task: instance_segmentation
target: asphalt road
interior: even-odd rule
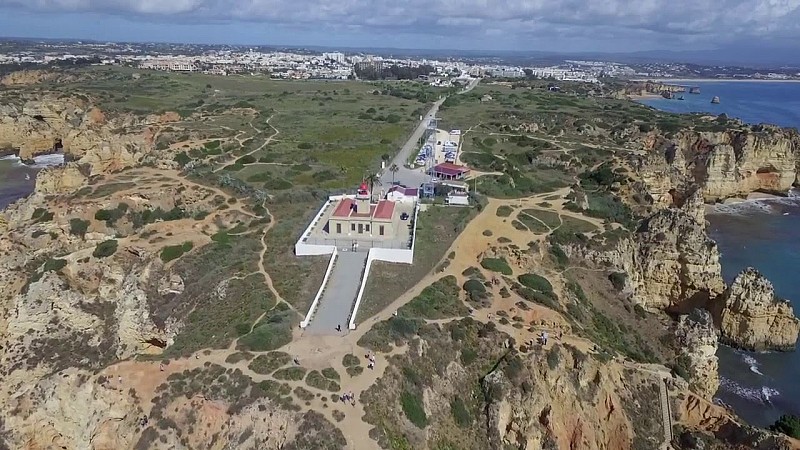
[[[408,187],[418,187],[429,180],[429,176],[418,170],[409,169],[405,167],[412,154],[417,152],[419,148],[419,140],[424,134],[430,120],[435,118],[441,104],[445,101],[446,97],[434,102],[432,107],[420,122],[412,134],[394,158],[387,166],[380,178],[381,188],[385,191],[391,187],[393,180]],[[471,91],[479,83],[480,79],[476,79],[457,95]],[[399,170],[393,177],[392,172],[388,169],[392,164],[396,164]]]

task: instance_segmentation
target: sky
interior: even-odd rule
[[[629,52],[666,49],[677,50],[705,50],[746,44],[753,48],[787,47],[800,49],[800,0],[0,0],[0,35],[11,37],[66,38],[117,41],[149,41],[223,44],[409,48],[418,49],[496,50],[572,52]]]

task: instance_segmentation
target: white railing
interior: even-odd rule
[[[318,305],[320,300],[323,295],[329,278],[333,270],[338,255],[338,251],[334,246],[332,253],[332,255],[320,287],[304,319],[300,324],[300,328],[306,328],[309,324]]]

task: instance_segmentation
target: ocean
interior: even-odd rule
[[[755,267],[773,282],[778,296],[791,300],[796,315],[800,315],[800,284],[797,280],[797,268],[800,263],[800,192],[793,192],[785,199],[749,201],[733,205],[713,206],[707,215],[710,235],[719,245],[724,278],[729,284],[738,272],[749,266]],[[719,350],[721,385],[716,397],[732,407],[740,416],[753,425],[768,426],[783,414],[800,415],[800,351],[789,353],[749,353],[722,346]],[[641,102],[659,109],[679,113],[693,112],[724,113],[751,123],[769,123],[783,126],[800,128],[800,83],[782,82],[689,82],[680,84],[700,85],[701,94],[683,94],[685,100],[647,99]],[[710,103],[712,96],[720,96],[721,103],[715,105]]]
[[[20,162],[19,158],[12,156],[0,157],[0,210],[17,200],[24,197],[33,192],[35,185],[35,178],[38,171],[45,167],[56,165],[63,164],[65,158],[60,154],[46,155],[34,157],[35,164],[31,166],[25,165]]]

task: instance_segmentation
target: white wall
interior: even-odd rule
[[[326,284],[334,266],[339,251],[334,247],[333,248],[332,255],[320,287],[304,319],[300,324],[301,329],[308,326],[321,298],[325,288]]]
[[[361,283],[351,315],[349,325],[349,329],[353,330],[356,329],[356,316],[362,299],[372,262],[376,260],[398,263],[413,264],[414,250],[416,243],[416,234],[418,214],[420,208],[418,203],[415,208],[414,225],[412,232],[412,245],[411,249],[400,249],[370,248],[364,272],[362,275]]]

